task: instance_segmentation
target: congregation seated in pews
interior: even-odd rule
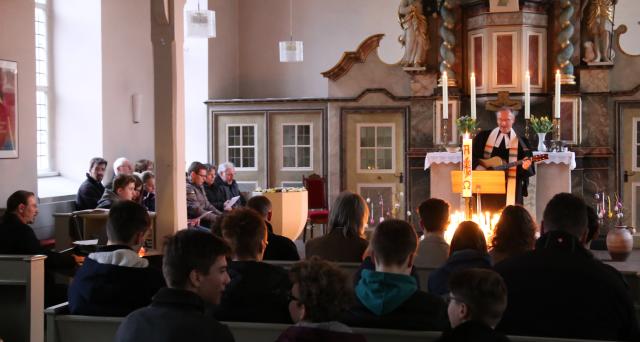
[[[270,204],[266,198],[257,196],[248,201],[246,208],[230,208],[220,214],[219,229],[185,229],[170,237],[164,251],[162,272],[149,266],[136,252],[150,223],[147,211],[137,202],[118,200],[112,204],[107,225],[108,245],[89,255],[76,273],[69,291],[69,312],[73,314],[126,317],[117,332],[118,341],[141,340],[172,341],[184,339],[186,330],[190,340],[233,340],[233,332],[223,322],[243,322],[281,324],[278,341],[315,340],[365,341],[361,328],[442,332],[441,341],[508,340],[512,335],[634,341],[640,337],[633,301],[627,285],[618,271],[596,259],[586,246],[595,228],[587,207],[582,199],[570,194],[558,194],[546,205],[540,237],[535,241],[537,228],[528,212],[518,205],[504,208],[489,246],[475,222],[461,222],[447,249],[443,234],[449,219],[449,205],[443,201],[428,199],[419,209],[421,226],[426,232],[421,242],[412,224],[398,220],[387,220],[376,226],[368,243],[363,232],[369,209],[361,196],[347,192],[340,194],[331,209],[328,235],[307,241],[306,261],[294,264],[268,263],[265,256],[269,248],[277,245],[268,227]],[[31,192],[17,192],[10,199],[0,230],[0,254],[42,254],[59,256],[41,248],[30,226],[37,212],[36,198]],[[332,264],[320,259],[362,262],[354,283]],[[191,177],[203,186],[208,171],[205,165],[191,170]],[[274,255],[286,255],[294,243],[289,240]],[[47,306],[63,303],[65,298],[47,296]],[[418,263],[419,255],[430,262],[428,270]],[[75,264],[73,257],[66,257],[72,269]],[[420,274],[430,270],[428,278]]]

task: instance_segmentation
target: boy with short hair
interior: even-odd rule
[[[144,241],[145,235],[151,224],[151,220],[147,211],[142,205],[132,201],[121,201],[114,204],[109,213],[107,224],[107,233],[108,239],[107,246],[100,248],[97,252],[89,254],[77,272],[69,289],[69,307],[72,314],[107,316],[124,316],[137,309],[147,305],[151,302],[151,298],[165,283],[160,270],[149,267],[149,261],[138,256],[138,251]]]
[[[370,245],[375,266],[375,271],[364,269],[361,274],[361,278],[355,289],[357,299],[356,303],[345,315],[341,321],[351,326],[378,328],[412,330],[443,330],[447,325],[445,302],[439,297],[419,290],[416,279],[410,275],[417,247],[417,236],[413,227],[408,222],[392,219],[380,223],[375,230]]]
[[[480,342],[487,341],[508,341],[507,337],[493,330],[498,324],[507,305],[507,288],[501,276],[492,270],[475,268],[454,272],[449,279],[449,296],[448,315],[452,330],[444,332],[438,342],[459,341],[475,341]]]
[[[221,324],[210,315],[205,313],[207,305],[219,303],[222,293],[229,282],[226,259],[232,250],[223,240],[213,234],[187,228],[178,232],[166,242],[163,263],[163,273],[169,287],[161,289],[154,297],[150,306],[138,310],[127,316],[118,329],[115,340],[119,342],[148,341],[165,342],[174,341],[230,342],[235,341],[227,326]]]
[[[246,208],[237,208],[224,216],[221,227],[223,237],[233,249],[232,261],[228,264],[231,281],[222,298],[220,305],[216,308],[215,317],[222,321],[234,321],[276,323],[290,323],[291,319],[288,310],[287,294],[291,288],[288,272],[281,267],[262,262],[267,243],[267,232],[264,220],[254,210]]]

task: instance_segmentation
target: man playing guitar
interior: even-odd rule
[[[482,205],[483,211],[490,211],[494,212],[502,209],[506,205],[523,204],[523,197],[527,196],[528,178],[536,173],[531,161],[532,153],[528,141],[525,137],[519,137],[512,128],[515,121],[515,114],[510,107],[502,107],[496,113],[498,127],[492,130],[485,130],[477,134],[473,141],[473,169],[478,168],[481,159],[487,159],[498,156],[507,163],[513,163],[522,159],[521,165],[512,167],[505,171],[506,181],[506,195],[482,195]]]

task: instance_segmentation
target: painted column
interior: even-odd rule
[[[556,60],[558,68],[561,70],[562,78],[562,84],[575,84],[574,67],[570,60],[574,51],[574,47],[571,42],[574,32],[574,27],[571,21],[571,19],[574,13],[574,6],[572,0],[560,0],[560,6],[561,10],[558,19],[560,30],[558,37],[558,42],[560,46]]]
[[[446,72],[448,77],[448,86],[457,87],[456,75],[452,68],[455,63],[455,55],[454,50],[456,43],[456,38],[454,30],[456,23],[456,18],[454,10],[457,5],[459,0],[445,0],[440,10],[440,14],[442,18],[442,24],[439,31],[442,41],[440,48],[440,58],[441,56],[440,71],[441,74]]]

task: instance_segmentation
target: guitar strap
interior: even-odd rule
[[[513,166],[507,170],[507,188],[506,205],[511,205],[515,204],[517,166]],[[511,130],[509,140],[505,142],[505,146],[508,146],[509,152],[508,163],[517,162],[519,139],[514,130]],[[493,151],[494,145],[500,133],[499,127],[496,127],[490,134],[486,142],[484,149],[484,158],[486,159],[490,158]]]

